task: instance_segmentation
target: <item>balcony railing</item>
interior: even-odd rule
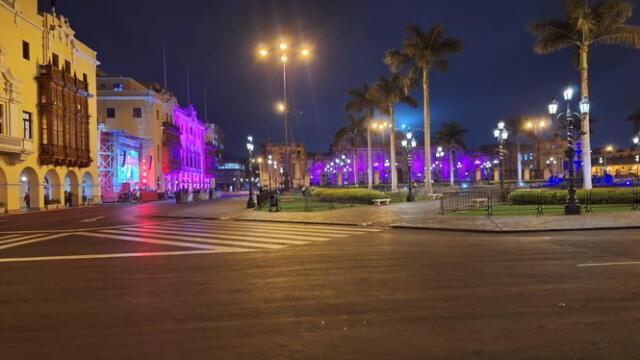
[[[34,150],[33,141],[29,139],[26,139],[0,134],[0,153],[9,154],[14,162],[20,163],[26,160],[29,155],[33,154]]]

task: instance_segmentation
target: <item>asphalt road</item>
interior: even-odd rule
[[[172,220],[146,218],[143,222],[116,228],[75,231],[0,234],[0,358],[9,359],[640,359],[640,305],[640,248],[636,231],[604,231],[509,235],[295,225],[188,219]]]

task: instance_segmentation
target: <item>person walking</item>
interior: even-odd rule
[[[69,208],[73,206],[73,194],[70,190],[67,194],[67,198],[66,200]]]
[[[30,196],[28,192],[25,192],[24,198],[23,198],[27,209],[30,209],[30,200],[31,200]]]

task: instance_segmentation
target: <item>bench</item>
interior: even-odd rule
[[[475,198],[470,200],[473,202],[474,207],[483,207],[487,205],[487,198]]]
[[[377,206],[384,205],[389,205],[391,199],[371,199],[372,203]]]
[[[442,199],[443,195],[441,194],[432,194],[430,195],[429,195],[432,200],[437,200]]]

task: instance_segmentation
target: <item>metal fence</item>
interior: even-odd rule
[[[518,189],[514,187],[507,187],[503,189],[487,187],[483,189],[472,189],[468,191],[458,191],[446,192],[442,194],[440,206],[441,214],[458,212],[473,214],[477,212],[493,215],[516,213],[542,215],[546,213],[555,213],[562,214],[568,194],[568,190],[559,188],[543,189]],[[578,190],[576,196],[581,207],[583,213],[612,210],[616,208],[634,211],[640,210],[640,187],[614,187],[610,188],[599,188],[591,190]]]

